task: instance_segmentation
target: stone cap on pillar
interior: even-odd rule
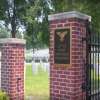
[[[13,38],[1,38],[0,40],[0,44],[6,44],[4,43],[11,44],[25,44],[27,42],[23,39]]]
[[[79,18],[85,20],[87,20],[91,22],[91,16],[89,16],[85,14],[81,13],[77,11],[69,11],[71,12],[66,12],[55,14],[49,15],[48,18],[49,21],[54,20],[64,19],[69,18]]]

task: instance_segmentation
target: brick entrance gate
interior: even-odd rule
[[[50,30],[50,99],[53,100],[85,100],[86,98],[86,92],[84,88],[86,80],[85,76],[86,52],[86,42],[84,42],[83,44],[82,39],[86,37],[86,21],[91,19],[91,17],[87,15],[74,11],[70,12],[68,12],[51,15],[49,16]],[[68,51],[65,46],[70,47],[70,50]],[[65,41],[67,41],[64,45],[64,35],[65,37]],[[61,61],[63,60],[66,60],[66,62]],[[68,37],[70,38],[66,38],[69,36],[67,34],[71,35]],[[66,43],[68,42],[69,40],[69,43]],[[60,41],[62,42],[57,42]],[[56,40],[55,42],[55,38]],[[67,31],[68,30],[70,31]],[[57,36],[58,34],[58,37]]]
[[[68,12],[57,14],[51,15],[49,16],[50,30],[50,99],[53,100],[86,100],[86,91],[84,87],[86,83],[85,65],[86,63],[86,43],[82,41],[84,37],[85,39],[86,37],[86,23],[88,19],[88,22],[91,18],[90,16],[74,11],[72,12]],[[9,94],[11,100],[23,100],[24,98],[24,48],[25,42],[24,40],[16,39],[1,39],[0,41],[1,61],[1,89],[5,91]]]
[[[1,59],[1,89],[6,92],[7,92],[8,96],[9,94],[10,100],[24,100],[24,50],[25,42],[24,40],[9,38],[11,39],[0,39],[0,43]]]

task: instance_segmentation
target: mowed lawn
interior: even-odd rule
[[[44,72],[42,68],[40,67],[39,66],[39,70],[38,74],[34,75],[32,72],[32,65],[30,64],[26,64],[26,68],[25,83],[25,96],[26,100],[49,100],[49,77],[47,72]]]

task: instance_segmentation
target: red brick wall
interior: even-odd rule
[[[86,53],[86,47],[85,42],[82,42],[82,38],[85,37],[86,37],[86,33],[85,20],[80,19],[76,18],[70,18],[66,19],[54,20],[50,21],[50,99],[53,100],[85,100],[85,92],[83,92],[82,88],[82,84],[85,83],[85,67]],[[70,26],[71,32],[71,62],[72,62],[70,67],[66,67],[66,68],[62,66],[57,68],[57,67],[54,66],[54,37],[55,29],[58,28],[69,28]]]
[[[0,45],[0,49],[2,53],[1,60],[1,89],[8,93],[8,94],[10,98],[10,100],[24,100],[24,45],[22,44],[17,44],[13,43],[15,44],[11,43],[10,44],[8,43],[3,43],[1,44]]]

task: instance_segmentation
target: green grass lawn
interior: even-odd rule
[[[26,64],[26,68],[25,83],[25,96],[30,96],[33,98],[30,100],[49,100],[49,80],[48,73],[43,71],[39,66],[39,73],[35,75],[32,73],[32,65],[30,64]],[[28,100],[30,99],[25,99]]]
[[[100,75],[97,75],[96,70],[95,69],[91,69],[91,90],[96,90],[100,89]]]

